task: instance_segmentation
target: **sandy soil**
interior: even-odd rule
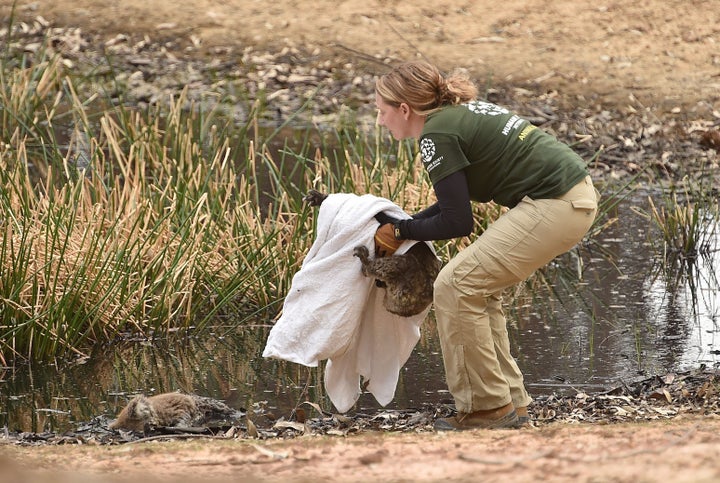
[[[444,1],[430,0],[367,0],[362,2],[321,0],[243,0],[176,2],[145,0],[114,2],[103,0],[19,0],[17,14],[22,18],[42,17],[57,26],[75,26],[113,38],[118,33],[154,36],[183,36],[188,45],[201,46],[206,56],[223,46],[264,45],[271,49],[293,44],[317,48],[318,53],[342,51],[355,58],[406,59],[421,54],[446,68],[467,67],[479,78],[540,91],[555,91],[571,103],[602,103],[612,108],[650,108],[659,118],[672,111],[676,114],[702,106],[706,112],[720,112],[720,11],[715,0],[647,0],[642,2],[569,0]],[[33,474],[37,480],[78,481],[78,474],[96,475],[90,481],[136,475],[192,481],[228,478],[269,481],[539,481],[719,481],[720,473],[720,420],[713,415],[667,422],[614,425],[578,425],[554,424],[515,431],[475,432],[456,434],[366,434],[344,438],[301,438],[288,441],[196,441],[130,444],[118,447],[69,446],[21,447],[0,445],[0,482],[27,480]],[[6,19],[12,0],[0,0],[0,15]]]

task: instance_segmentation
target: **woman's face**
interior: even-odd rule
[[[412,112],[408,105],[403,103],[396,107],[388,103],[376,92],[376,104],[378,111],[377,123],[381,126],[385,126],[396,140],[399,140],[415,136],[411,129],[411,124],[410,120]]]

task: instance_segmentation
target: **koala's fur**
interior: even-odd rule
[[[386,288],[383,304],[388,311],[394,314],[407,317],[419,314],[432,303],[433,295],[433,284],[441,268],[441,263],[425,242],[417,242],[406,253],[372,259],[366,246],[358,246],[354,248],[354,255],[360,259],[362,272],[364,276],[373,277],[379,282],[378,286]],[[312,206],[320,206],[328,195],[312,190],[303,199]]]
[[[201,426],[209,421],[216,419],[233,418],[239,416],[240,412],[215,399],[200,396],[177,393],[166,393],[148,397],[140,395],[132,399],[109,426],[110,429],[120,429],[143,432],[152,427],[190,427]]]

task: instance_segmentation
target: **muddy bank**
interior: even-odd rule
[[[328,413],[313,403],[302,403],[290,415],[278,417],[260,408],[248,412],[236,421],[224,421],[195,428],[149,428],[146,433],[108,430],[109,417],[101,416],[78,425],[76,430],[59,433],[47,432],[39,433],[11,431],[8,427],[0,440],[0,444],[27,445],[56,445],[79,444],[110,445],[151,441],[206,438],[213,439],[242,439],[259,440],[290,439],[302,436],[350,436],[373,431],[402,432],[434,432],[432,426],[435,419],[453,414],[453,407],[441,405],[402,410],[379,410],[372,414],[352,411],[345,415]],[[666,420],[681,416],[703,416],[720,414],[720,374],[718,370],[703,367],[692,371],[665,374],[626,382],[616,387],[595,393],[579,391],[570,396],[547,395],[536,398],[531,407],[532,420],[529,427],[539,428],[555,423],[596,423],[607,424]]]

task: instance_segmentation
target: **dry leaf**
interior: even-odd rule
[[[288,428],[304,433],[306,429],[305,424],[297,422],[287,421],[277,421],[273,426],[274,429],[288,429]]]
[[[253,438],[257,438],[259,437],[259,433],[255,424],[251,421],[249,417],[247,419],[247,429],[248,437]]]

